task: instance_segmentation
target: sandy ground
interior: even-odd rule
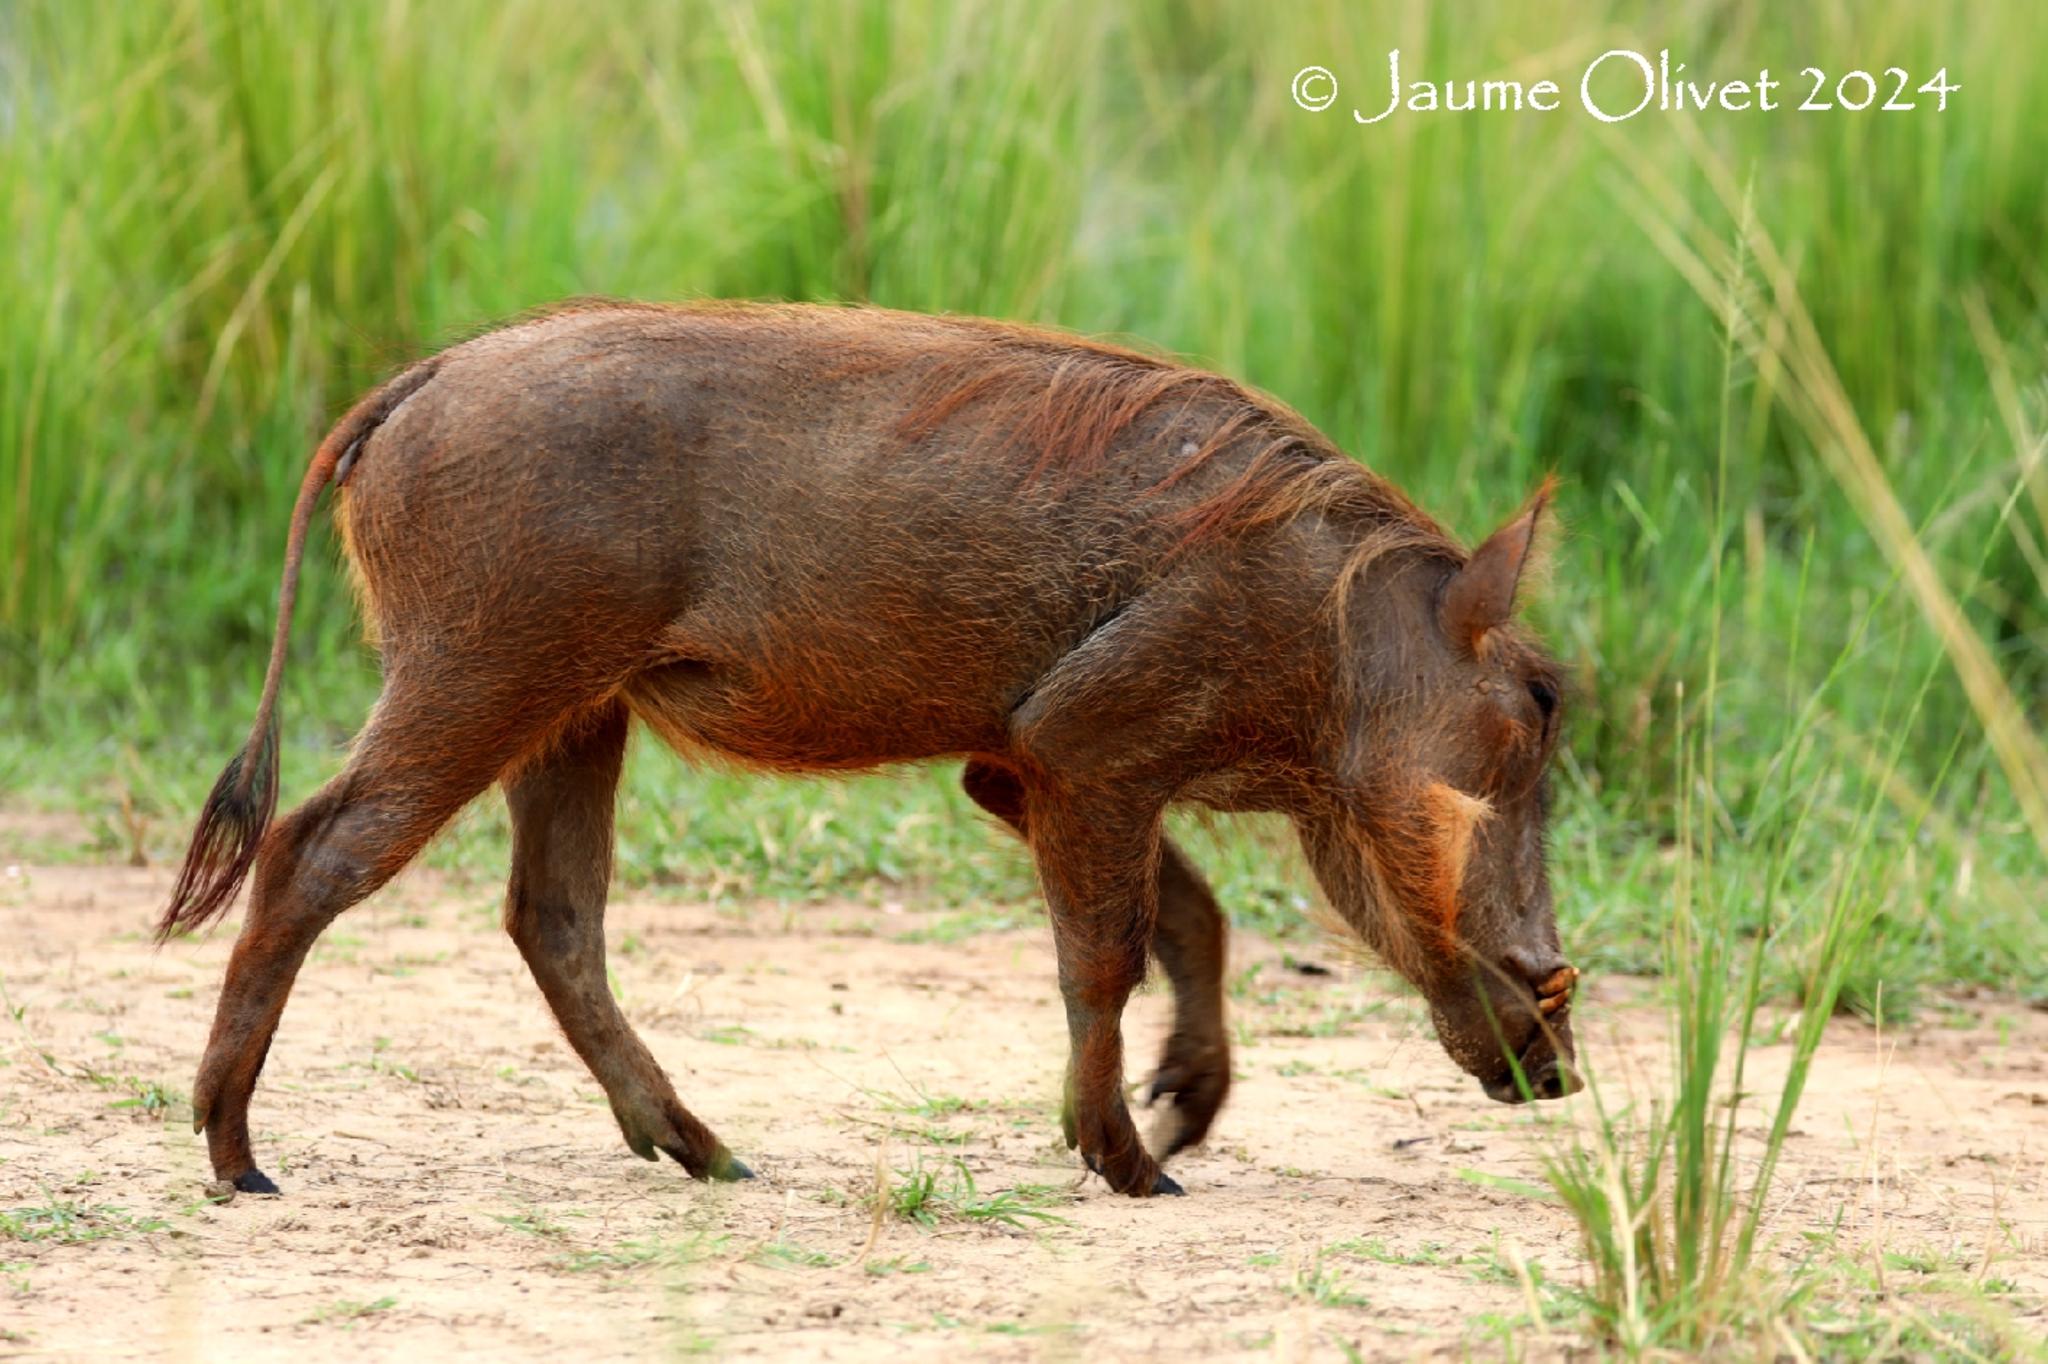
[[[1516,1258],[1565,1283],[1581,1272],[1567,1216],[1500,1183],[1535,1177],[1546,1124],[1583,1101],[1532,1112],[1492,1105],[1441,1056],[1412,1001],[1325,953],[1333,975],[1303,975],[1272,944],[1241,938],[1232,969],[1239,1083],[1208,1147],[1174,1163],[1189,1198],[1128,1202],[1079,1177],[1056,1132],[1063,1031],[1044,926],[960,935],[960,918],[905,906],[720,909],[627,897],[610,915],[617,990],[681,1092],[761,1178],[711,1189],[627,1152],[593,1083],[560,1039],[496,920],[497,889],[414,873],[336,925],[301,978],[253,1110],[259,1158],[285,1195],[208,1204],[206,1162],[185,1102],[231,933],[152,951],[145,930],[169,883],[166,869],[36,865],[24,858],[50,831],[18,817],[0,826],[0,1180],[0,1355],[73,1358],[288,1358],[345,1348],[353,1358],[654,1358],[694,1352],[790,1358],[1400,1357],[1570,1356],[1577,1336],[1530,1323]],[[2015,1005],[1951,1004],[1897,1035],[1835,1023],[1790,1144],[1771,1231],[1790,1244],[1804,1227],[1837,1226],[1841,1244],[1947,1256],[2017,1283],[2016,1311],[2048,1323],[2048,1016]],[[1639,981],[1593,980],[1580,1008],[1580,1034],[1616,1089],[1650,1085],[1663,1066],[1659,1016]],[[899,1191],[921,1171],[933,1176],[932,1226],[872,1212],[877,1178]],[[1149,991],[1131,1010],[1133,1077],[1150,1070],[1167,1002]],[[1787,1047],[1756,1052],[1757,1087],[1772,1090]],[[1745,1110],[1742,1152],[1755,1152],[1765,1118]]]

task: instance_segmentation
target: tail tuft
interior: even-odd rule
[[[156,940],[159,944],[202,927],[221,914],[246,878],[276,807],[279,783],[278,730],[273,710],[240,752],[226,766],[205,803],[185,857],[170,902],[157,926]]]

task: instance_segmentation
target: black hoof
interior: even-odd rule
[[[745,1164],[728,1153],[721,1151],[719,1158],[714,1161],[710,1174],[711,1179],[722,1182],[750,1181],[756,1178],[754,1172]]]
[[[657,1149],[667,1154],[686,1170],[693,1179],[705,1182],[737,1182],[757,1178],[749,1167],[734,1157],[722,1146],[715,1151],[708,1163],[701,1166],[693,1163],[689,1152],[681,1147],[662,1146]]]
[[[280,1193],[278,1186],[258,1169],[253,1168],[234,1177],[232,1183],[239,1192],[250,1194],[267,1195],[276,1195]]]
[[[1185,1190],[1172,1178],[1163,1171],[1157,1173],[1149,1192],[1154,1196],[1185,1196]],[[1094,1157],[1084,1154],[1083,1160],[1090,1172],[1107,1180],[1107,1177]]]

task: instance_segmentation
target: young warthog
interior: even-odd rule
[[[220,913],[253,866],[254,884],[192,1100],[217,1176],[246,1191],[275,1191],[251,1157],[247,1106],[294,977],[320,931],[402,868],[452,815],[497,780],[514,825],[506,925],[571,1044],[604,1087],[628,1145],[645,1159],[665,1150],[696,1178],[743,1179],[751,1173],[681,1102],[608,991],[602,924],[611,865],[614,794],[632,716],[677,748],[780,771],[811,772],[962,755],[967,793],[1029,844],[1049,908],[1071,1045],[1063,1123],[1068,1144],[1119,1193],[1180,1193],[1139,1138],[1124,1099],[1120,1014],[1153,953],[1171,981],[1177,1015],[1149,1095],[1167,1101],[1158,1158],[1202,1139],[1224,1099],[1231,1073],[1223,1007],[1224,922],[1209,889],[1160,829],[1170,803],[1287,813],[1332,903],[1361,938],[1424,993],[1447,1052],[1500,1101],[1574,1090],[1568,1010],[1576,974],[1560,954],[1544,862],[1545,770],[1560,724],[1558,671],[1509,618],[1548,490],[1470,555],[1404,498],[1283,407],[1218,376],[1118,348],[1011,325],[856,308],[586,304],[480,336],[415,365],[362,400],[319,446],[294,507],[270,667],[252,733],[207,800],[159,935],[187,931]],[[384,689],[342,773],[275,826],[278,688],[305,535],[321,489],[338,485],[338,520],[383,657]]]

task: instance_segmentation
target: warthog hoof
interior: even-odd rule
[[[231,1182],[236,1190],[242,1193],[266,1195],[276,1195],[280,1193],[279,1187],[259,1169],[252,1168],[233,1177]]]
[[[1083,1160],[1089,1171],[1101,1177],[1115,1190],[1132,1197],[1171,1196],[1185,1196],[1185,1191],[1179,1183],[1154,1164],[1152,1177],[1149,1182],[1143,1180],[1141,1166],[1138,1180],[1120,1184],[1093,1155],[1083,1152]],[[1141,1150],[1137,1154],[1137,1159],[1147,1164],[1152,1162]]]
[[[733,1182],[750,1181],[757,1178],[751,1168],[721,1148],[713,1160],[708,1176],[711,1180],[721,1182]]]
[[[658,1144],[657,1149],[673,1158],[692,1178],[706,1182],[732,1182],[749,1181],[756,1178],[753,1171],[721,1145],[717,1147],[707,1159],[696,1157],[684,1144]]]
[[[1151,1146],[1155,1157],[1162,1161],[1205,1139],[1228,1091],[1230,1082],[1227,1046],[1203,1047],[1197,1044],[1182,1044],[1177,1037],[1168,1047],[1158,1072],[1143,1092],[1144,1106],[1155,1109],[1163,1098],[1167,1102],[1155,1124]]]

